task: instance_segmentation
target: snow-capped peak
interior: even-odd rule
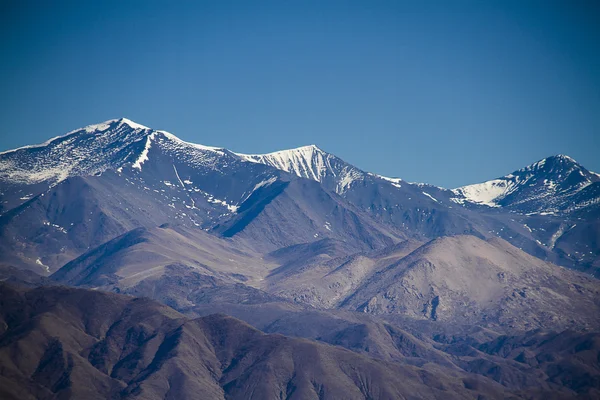
[[[239,156],[248,161],[258,163],[266,164],[287,172],[294,173],[299,176],[321,182],[323,178],[328,172],[336,174],[330,162],[333,156],[323,151],[315,145],[309,145],[291,149],[278,151],[265,154],[247,154],[235,153]]]
[[[0,180],[16,183],[34,184],[47,181],[53,185],[71,176],[97,174],[109,169],[121,170],[122,165],[129,164],[135,169],[141,170],[143,164],[149,160],[151,150],[156,142],[161,149],[183,158],[194,164],[217,168],[218,160],[226,153],[224,149],[185,142],[169,132],[152,129],[126,118],[120,118],[86,126],[72,131],[64,135],[53,138],[41,144],[23,147],[0,153]]]
[[[546,170],[563,170],[571,168],[581,168],[581,166],[572,158],[566,155],[559,154],[557,155],[551,156],[538,161],[521,169],[515,172],[520,172]]]
[[[262,154],[249,154],[235,153],[248,161],[260,163],[259,159],[268,158],[272,158],[287,159],[295,157],[298,155],[309,156],[315,153],[328,154],[317,146],[313,144],[308,145],[290,149],[280,150],[268,153]]]
[[[125,124],[134,129],[150,129],[149,127],[139,124],[129,119],[125,118],[122,118],[116,121],[120,124]]]
[[[124,162],[130,152],[122,151],[150,134],[151,130],[126,118],[109,120],[72,131],[64,135],[53,138],[39,145],[27,146],[21,148],[0,153],[0,179],[13,182],[32,184],[48,181],[55,184],[73,175],[82,175],[99,173],[120,163]]]
[[[88,125],[82,128],[77,129],[69,132],[65,135],[59,136],[54,139],[60,138],[66,136],[76,133],[82,133],[82,131],[89,133],[100,133],[123,125],[135,130],[147,130],[151,129],[143,125],[137,123],[129,119],[125,118],[120,118],[118,119],[111,119],[100,123]],[[46,144],[53,140],[52,139],[44,143]]]
[[[593,183],[600,182],[600,176],[587,170],[570,157],[560,154],[540,160],[503,177],[477,184],[469,185],[451,190],[457,197],[455,201],[460,202],[467,201],[472,203],[496,207],[508,206],[524,208],[528,204],[535,204],[536,209],[557,210],[563,208],[562,203],[567,203],[566,198],[572,204],[572,197]]]
[[[314,180],[323,183],[328,187],[334,190],[339,194],[343,193],[355,182],[364,178],[366,174],[364,172],[333,155],[324,151],[314,144],[265,154],[236,154],[245,160],[251,162],[265,164],[301,177]]]

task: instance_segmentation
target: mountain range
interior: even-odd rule
[[[565,155],[552,156],[495,180],[449,189],[368,173],[313,145],[261,155],[240,154],[225,149],[188,143],[167,132],[152,129],[123,118],[78,129],[40,144],[0,153],[0,276],[3,281],[4,327],[0,339],[1,392],[17,398],[64,398],[87,395],[90,386],[103,397],[182,398],[202,389],[209,398],[395,398],[505,398],[596,396],[600,391],[599,343],[596,332],[600,331],[600,177]],[[96,328],[81,307],[89,297],[102,304]],[[135,300],[154,311],[136,312]],[[14,356],[28,347],[27,363]],[[324,363],[307,363],[304,351]],[[122,295],[155,299],[164,306]],[[56,332],[58,321],[71,321]],[[18,387],[7,390],[8,382],[18,382]],[[188,370],[206,371],[190,377]],[[280,334],[308,339],[284,339]],[[39,308],[39,301],[54,305]]]

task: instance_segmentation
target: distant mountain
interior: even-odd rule
[[[589,171],[579,164],[573,159],[564,155],[557,155],[539,161],[503,177],[483,183],[465,186],[452,191],[458,196],[452,200],[462,204],[466,201],[491,207],[503,207],[520,213],[531,214],[544,214],[567,213],[600,204],[600,175]]]
[[[0,179],[14,183],[34,184],[43,182],[47,182],[54,185],[70,177],[85,175],[92,175],[101,173],[108,169],[116,169],[128,161],[133,161],[138,154],[142,154],[151,130],[127,119],[123,118],[118,120],[111,120],[98,124],[88,126],[51,139],[41,144],[23,147],[0,153]]]
[[[599,177],[564,156],[551,157],[493,182],[451,190],[368,173],[313,145],[262,155],[237,154],[225,149],[187,143],[170,134],[121,119],[82,128],[38,145],[0,153],[0,280],[28,288],[61,284],[95,289],[85,293],[64,288],[17,289],[2,285],[0,304],[0,396],[12,398],[124,397],[179,398],[202,392],[217,398],[273,397],[278,398],[393,398],[404,397],[476,398],[597,396],[600,390],[597,336],[600,287],[596,278],[554,265],[559,264],[600,276],[600,209],[597,205]],[[225,317],[202,318],[217,311],[236,316],[266,332],[303,337],[350,349],[353,353],[315,343],[267,335]],[[186,315],[150,302],[103,294],[102,290],[152,298]]]
[[[401,235],[392,227],[381,226],[367,215],[347,204],[321,186],[265,165],[250,162],[226,150],[186,143],[167,132],[152,130],[124,119],[89,126],[39,145],[0,153],[0,197],[4,211],[0,216],[0,234],[3,259],[14,264],[36,270],[45,269],[51,272],[84,252],[137,227],[151,228],[168,222],[199,228],[250,242],[258,248],[271,251],[279,247],[329,236],[351,241],[357,247],[383,247]],[[318,213],[312,203],[320,205]],[[251,233],[258,228],[261,234]]]
[[[360,170],[336,156],[326,152],[314,145],[308,146],[261,155],[250,155],[238,154],[246,160],[267,165],[296,175],[300,177],[316,181],[329,190],[334,192],[379,222],[394,226],[409,235],[429,238],[444,235],[469,233],[484,236],[489,229],[481,226],[481,221],[474,221],[479,215],[469,214],[469,210],[464,210],[449,200],[453,193],[445,189],[429,185],[408,183],[399,178],[390,178]],[[488,220],[488,224],[499,225],[494,221]],[[495,226],[499,230],[501,226]]]
[[[226,150],[184,142],[168,132],[153,130],[123,118],[85,127],[36,146],[28,146],[0,154],[0,182],[4,182],[13,191],[23,196],[17,199],[11,198],[8,190],[2,192],[6,209],[32,198],[45,190],[73,177],[99,176],[106,172],[113,172],[134,184],[131,180],[144,183],[145,190],[157,190],[164,193],[170,187],[177,188],[186,193],[182,200],[189,208],[216,209],[231,213],[235,208],[233,201],[240,202],[251,194],[254,187],[279,175],[276,170],[245,162],[241,158]]]
[[[294,149],[279,151],[262,155],[255,155],[237,154],[248,161],[265,164],[301,177],[317,181],[332,189],[339,194],[343,194],[355,181],[364,179],[367,174],[337,157],[322,150],[315,145],[310,145]]]
[[[332,154],[313,145],[261,155],[239,155],[250,161],[271,166],[320,183],[383,224],[391,225],[417,239],[432,238],[448,235],[469,234],[484,238],[499,237],[536,256],[552,262],[585,270],[595,274],[600,273],[600,230],[600,176],[587,170],[568,156],[554,156],[538,162],[499,179],[451,190],[420,183],[410,183],[398,178],[390,178],[362,171]]]
[[[600,272],[600,238],[599,177],[565,156],[551,157],[497,180],[452,190],[385,177],[363,171],[314,145],[262,155],[236,154],[225,149],[186,143],[168,132],[151,129],[123,118],[85,127],[35,146],[29,146],[0,153],[0,247],[4,261],[35,270],[46,269],[51,272],[90,249],[138,227],[152,228],[167,222],[204,229],[215,235],[232,238],[265,254],[283,247],[329,238],[345,241],[360,250],[383,248],[395,241],[411,238],[420,241],[448,235],[467,234],[483,238],[499,237],[541,259],[594,273]]]
[[[561,212],[571,212],[600,203],[600,175],[586,169],[568,156],[559,155],[546,158],[498,179],[449,190],[429,185],[406,182],[399,178],[390,178],[362,171],[332,154],[326,152],[314,145],[259,155],[237,154],[250,161],[265,164],[301,177],[320,182],[340,195],[344,195],[354,187],[384,183],[397,189],[406,188],[402,192],[418,199],[424,196],[437,203],[450,201],[459,204],[469,203],[491,207],[505,207],[520,213],[540,213],[551,214]],[[345,196],[352,200],[352,195]]]

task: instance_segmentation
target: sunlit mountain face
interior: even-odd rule
[[[266,154],[250,155],[182,141],[174,135],[121,118],[81,128],[39,144],[0,153],[0,304],[0,398],[191,398],[201,392],[212,398],[541,398],[556,394],[563,396],[599,396],[598,333],[600,250],[600,177],[565,155],[552,156],[497,179],[452,189],[404,180],[364,171],[313,145]]]

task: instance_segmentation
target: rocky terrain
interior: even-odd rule
[[[513,397],[500,385],[481,376],[439,366],[417,367],[403,363],[389,363],[368,358],[340,348],[305,340],[265,334],[234,318],[218,314],[191,320],[171,309],[148,300],[61,287],[22,290],[3,285],[0,293],[1,311],[0,361],[2,365],[0,392],[5,399],[39,399],[72,398],[102,399],[111,398],[176,399],[201,397],[208,399],[321,398],[325,399],[402,398],[476,398],[480,395]]]
[[[200,391],[208,398],[589,398],[599,397],[598,343],[600,300],[599,268],[600,178],[566,156],[553,156],[495,180],[451,190],[365,172],[314,145],[262,155],[248,155],[185,142],[172,135],[121,118],[79,129],[42,144],[0,153],[0,272],[3,322],[0,340],[0,393],[6,398],[191,398]]]

